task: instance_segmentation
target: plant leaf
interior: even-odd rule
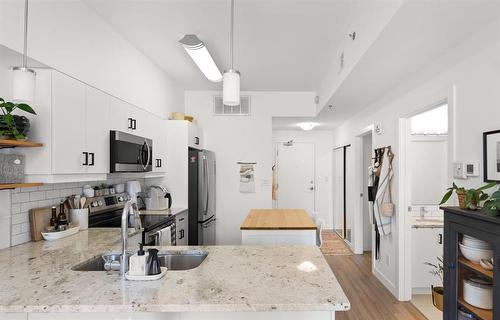
[[[497,185],[497,183],[496,182],[492,182],[492,183],[487,184],[477,189],[477,191],[482,191],[493,187]]]
[[[5,110],[6,108],[7,113],[11,113],[15,108],[15,104],[11,102],[6,102],[2,104],[2,106]]]
[[[445,193],[445,194],[442,199],[439,205],[441,205],[447,202],[453,193],[453,189],[449,189],[449,191]]]
[[[36,114],[36,113],[28,104],[20,103],[22,104],[17,104],[16,107],[22,110],[31,114],[37,115]]]

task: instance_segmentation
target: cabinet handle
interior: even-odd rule
[[[90,157],[90,161],[89,166],[94,166],[95,154],[93,153],[89,153]]]
[[[84,163],[81,165],[86,166],[88,165],[88,157],[89,153],[87,152],[83,152],[83,154],[85,157]]]
[[[137,120],[136,119],[132,119],[132,129],[135,130],[137,129]]]
[[[184,218],[180,218],[179,221],[179,222],[184,221]]]
[[[199,137],[196,137],[194,138],[195,142],[194,140],[195,145],[199,145],[200,141],[199,142]]]
[[[438,244],[443,244],[443,236],[440,232],[440,234],[438,234]]]
[[[183,230],[179,230],[179,240],[183,238]]]
[[[133,129],[133,120],[132,118],[128,118],[128,129]]]
[[[158,168],[162,167],[162,159],[155,159],[156,163],[156,167]]]

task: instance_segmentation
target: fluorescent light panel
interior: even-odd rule
[[[210,54],[203,42],[195,35],[187,35],[179,41],[181,43],[188,54],[208,80],[214,82],[218,82],[222,81],[222,75]]]

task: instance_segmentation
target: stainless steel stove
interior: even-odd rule
[[[127,193],[116,194],[90,198],[86,201],[89,208],[89,228],[121,228],[121,215],[125,203],[129,198]],[[141,222],[143,228],[142,237],[142,241],[144,245],[158,245],[158,232],[166,227],[170,227],[171,231],[171,241],[172,245],[176,244],[175,216],[168,213],[159,212],[158,214],[140,214]],[[134,215],[129,215],[129,227],[134,227]]]

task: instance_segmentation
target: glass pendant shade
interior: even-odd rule
[[[12,100],[19,103],[31,103],[34,101],[35,91],[35,78],[36,74],[34,70],[28,68],[20,67],[14,67],[13,70],[13,75]]]
[[[229,106],[236,106],[240,105],[240,73],[237,71],[232,69],[225,72],[223,76],[223,104]]]

